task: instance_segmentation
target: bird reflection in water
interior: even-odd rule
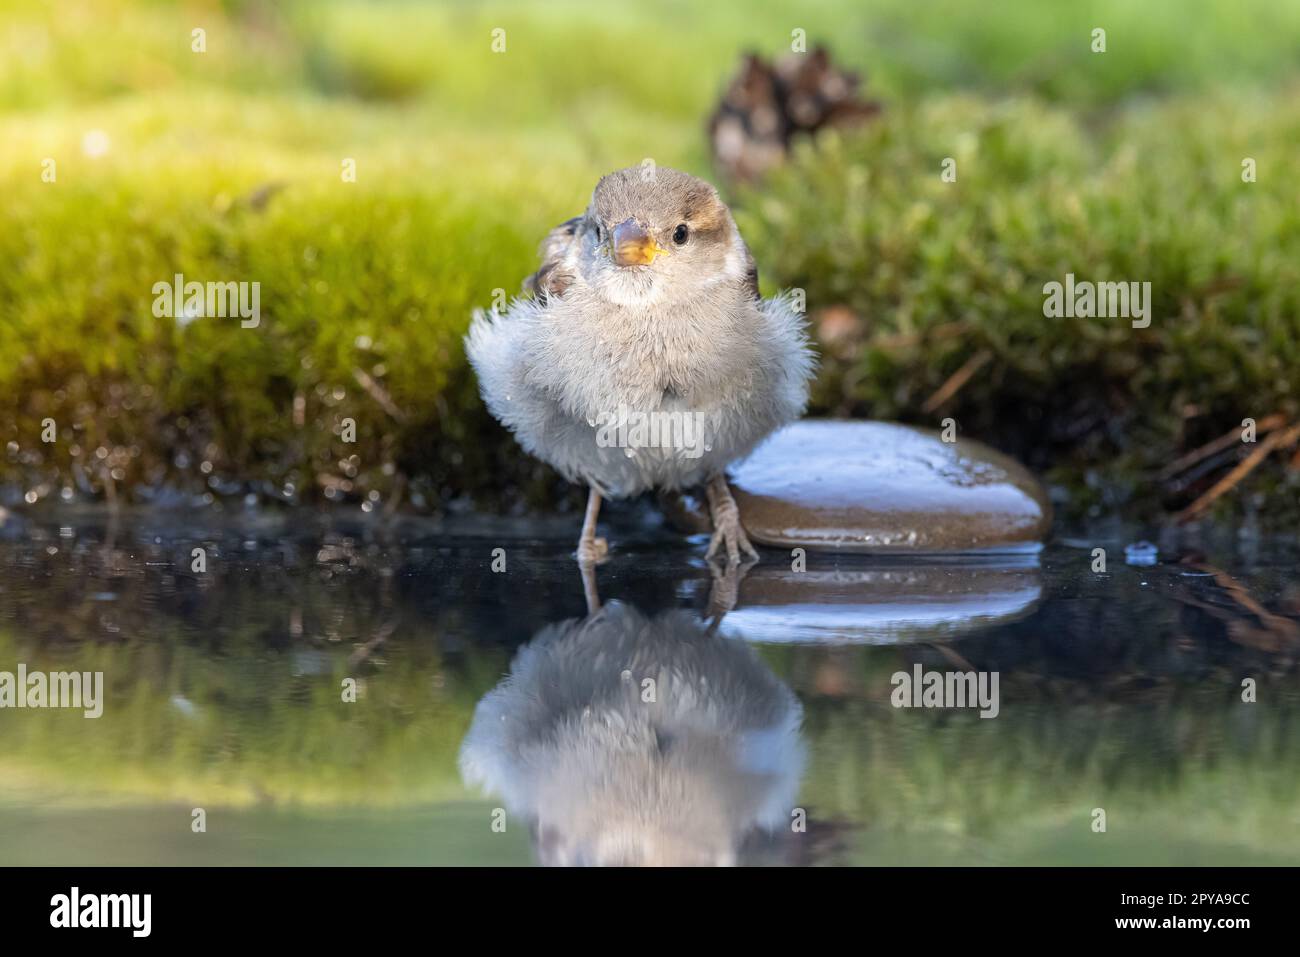
[[[732,865],[747,836],[791,829],[805,758],[800,732],[802,712],[795,695],[762,662],[747,641],[719,634],[717,624],[735,595],[737,570],[715,571],[714,593],[705,617],[683,608],[648,614],[620,601],[600,606],[590,574],[584,573],[590,614],[545,627],[517,652],[508,676],[479,702],[459,760],[465,781],[500,797],[511,817],[526,819],[538,859],[546,865]]]

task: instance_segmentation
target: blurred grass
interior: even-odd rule
[[[1105,456],[1125,478],[1107,504],[1144,493],[1138,476],[1177,446],[1280,409],[1294,412],[1296,213],[1292,198],[1300,5],[1279,2],[1011,3],[781,3],[617,5],[595,13],[580,3],[163,2],[107,0],[42,7],[0,0],[0,390],[19,398],[1,411],[3,502],[110,493],[148,499],[166,487],[285,498],[392,496],[409,477],[417,504],[434,506],[467,492],[538,502],[553,499],[556,483],[485,416],[458,341],[472,307],[516,290],[547,227],[581,209],[599,174],[647,157],[709,176],[702,124],[742,49],[781,54],[796,27],[868,76],[867,93],[887,102],[886,118],[864,135],[823,141],[760,192],[736,198],[768,292],[783,284],[807,288],[811,309],[847,304],[866,326],[865,341],[845,360],[829,356],[816,408],[924,421],[919,404],[976,349],[990,348],[996,360],[942,412],[1087,494],[1089,464]],[[1157,316],[1144,335],[1105,321],[1051,323],[1041,317],[1041,285],[1070,271],[1082,278],[1152,280]],[[152,317],[152,285],[181,271],[187,279],[260,281],[262,328],[210,318],[184,326]],[[398,423],[357,383],[357,369],[376,380],[405,415]],[[958,184],[939,183],[938,161],[958,158]],[[1260,182],[1239,182],[1242,155],[1259,160]],[[357,420],[358,443],[344,446],[337,435],[343,417]],[[54,448],[38,440],[46,416],[61,425]],[[887,345],[901,333],[925,344],[901,355]],[[1108,53],[1088,51],[1093,27],[1107,29]],[[955,321],[961,336],[931,343],[930,331]],[[88,155],[87,132],[107,134],[107,152]],[[191,29],[206,29],[207,53],[191,53]],[[57,160],[57,183],[40,181],[43,158]],[[343,159],[357,160],[357,183],[341,181]],[[496,27],[506,30],[506,53],[490,51]],[[1186,405],[1202,410],[1190,427],[1180,417]]]
[[[160,93],[178,88],[219,87],[255,95],[277,90],[385,101],[434,101],[477,123],[552,125],[557,113],[604,99],[639,112],[678,120],[699,118],[744,47],[769,55],[787,52],[793,29],[829,41],[870,73],[872,86],[891,100],[922,97],[946,88],[995,93],[1017,90],[1083,106],[1104,106],[1135,94],[1209,90],[1239,83],[1254,85],[1291,74],[1300,58],[1292,39],[1300,32],[1300,7],[1266,0],[1085,0],[1068,4],[1010,0],[995,7],[958,0],[878,0],[868,6],[841,0],[753,0],[742,7],[668,0],[652,5],[616,4],[598,11],[576,0],[529,4],[343,0],[272,2],[265,0],[69,0],[56,6],[1,0],[6,26],[0,61],[0,104],[19,110],[63,106],[123,95]],[[201,59],[190,52],[190,31],[198,26],[208,31],[208,51]],[[1105,28],[1109,51],[1101,58],[1090,53],[1091,30]],[[491,30],[506,29],[507,55],[490,54]]]

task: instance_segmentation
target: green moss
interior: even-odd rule
[[[534,260],[536,239],[568,209],[560,171],[572,158],[538,140],[529,174],[493,162],[494,142],[461,140],[455,153],[434,149],[431,134],[330,104],[261,102],[252,110],[240,100],[207,96],[122,105],[78,118],[61,138],[21,121],[9,126],[22,154],[62,156],[55,183],[35,182],[15,161],[6,178],[15,187],[1,244],[0,299],[6,303],[0,351],[17,359],[0,371],[0,389],[20,397],[16,415],[2,425],[15,464],[55,493],[83,467],[89,485],[101,488],[110,469],[125,487],[217,481],[312,487],[318,471],[356,480],[358,491],[389,486],[400,462],[423,474],[458,471],[456,458],[485,424],[459,342],[473,306],[489,304],[495,289],[514,291]],[[259,281],[262,324],[245,330],[236,318],[205,317],[186,324],[153,315],[154,285],[178,274],[197,281]],[[109,153],[97,161],[81,156],[70,132],[82,128],[112,129]],[[477,148],[486,154],[476,192],[451,171],[462,169]],[[358,383],[358,369],[386,391],[402,417],[397,419]],[[158,123],[160,116],[204,116],[205,123],[181,131]],[[344,445],[337,433],[345,416],[357,423],[356,445]],[[39,440],[47,416],[60,426],[59,441],[50,446]],[[229,162],[213,164],[210,156],[249,142]],[[357,182],[343,181],[343,159],[357,160]],[[295,395],[305,402],[301,427],[293,425]],[[542,201],[546,184],[554,184],[556,200]]]
[[[1107,503],[1159,504],[1164,491],[1150,477],[1183,449],[1275,412],[1297,413],[1294,383],[1300,375],[1300,217],[1292,198],[1287,155],[1300,133],[1293,89],[1265,98],[1203,97],[1123,110],[1102,126],[1085,127],[1069,112],[1032,101],[989,101],[963,97],[926,102],[850,139],[828,136],[742,201],[742,229],[768,271],[765,286],[806,288],[810,311],[846,305],[856,318],[846,343],[829,346],[815,400],[821,411],[930,423],[952,415],[962,431],[1001,446],[1077,484],[1093,469],[1106,475]],[[1043,285],[1069,273],[1079,280],[1150,282],[1153,302],[1150,328],[1136,329],[1124,318],[1045,318]],[[928,414],[922,406],[963,364],[984,350],[991,358],[952,400]],[[1242,158],[1257,160],[1258,182],[1241,181]],[[940,180],[943,158],[956,158],[957,182]]]
[[[80,493],[145,498],[165,487],[290,498],[414,494],[429,507],[466,493],[509,501],[552,502],[562,485],[520,453],[483,410],[459,343],[472,308],[518,288],[548,227],[581,209],[598,174],[646,158],[709,175],[701,125],[741,49],[783,52],[794,28],[833,42],[837,59],[864,71],[889,110],[866,134],[809,147],[761,192],[734,197],[767,287],[805,287],[811,309],[847,304],[868,327],[853,355],[828,355],[816,410],[924,420],[919,405],[972,354],[987,348],[994,358],[942,413],[1088,495],[1090,467],[1110,476],[1103,504],[1162,495],[1145,477],[1177,450],[1251,417],[1294,408],[1286,384],[1295,380],[1296,213],[1284,172],[1296,131],[1294,37],[1300,8],[1264,3],[1207,5],[1192,19],[1176,0],[1140,4],[1096,0],[1065,13],[1028,0],[998,8],[909,3],[751,4],[742,23],[726,5],[625,6],[593,19],[580,4],[158,3],[118,0],[46,8],[0,0],[6,25],[0,41],[0,390],[17,400],[0,406],[0,477],[7,501]],[[1152,281],[1158,314],[1150,329],[1042,319],[1040,286],[1065,274]],[[180,272],[193,281],[260,281],[263,324],[253,331],[217,318],[182,325],[152,316],[152,286]],[[87,156],[82,137],[98,129],[109,136],[104,155]],[[1238,164],[1248,154],[1259,161],[1259,183],[1241,184]],[[358,369],[392,399],[400,419],[358,381]],[[1087,51],[1096,24],[1108,29],[1108,53]],[[958,183],[940,183],[938,163],[958,159]],[[190,52],[191,30],[206,29],[207,53]],[[356,444],[338,440],[344,417],[357,422]],[[42,159],[57,161],[57,183],[41,182]],[[341,181],[343,159],[357,160],[357,183]],[[506,29],[506,53],[491,52],[493,29]],[[60,428],[54,445],[40,441],[45,418]]]

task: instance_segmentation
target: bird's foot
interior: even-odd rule
[[[712,622],[712,627],[716,627],[724,616],[735,608],[738,598],[738,586],[755,562],[752,558],[742,563],[732,562],[723,563],[716,560],[707,561],[713,578],[705,617]]]
[[[576,553],[577,560],[581,564],[596,564],[605,561],[608,556],[608,544],[606,539],[593,537],[580,539]]]
[[[730,520],[725,520],[717,526],[706,552],[706,558],[714,558],[724,548],[729,564],[736,564],[740,562],[742,554],[749,560],[755,562],[759,559],[759,554],[749,541],[741,525],[738,516]]]
[[[726,485],[725,479],[720,476],[710,483],[708,490],[714,528],[714,532],[706,552],[706,558],[712,558],[724,549],[729,563],[739,563],[742,554],[757,562],[759,554],[749,541],[740,522],[739,510]]]

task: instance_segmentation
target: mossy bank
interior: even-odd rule
[[[326,501],[435,510],[461,502],[546,508],[567,494],[553,474],[528,460],[483,410],[460,341],[472,309],[517,291],[546,229],[582,208],[599,174],[646,158],[710,176],[702,120],[743,47],[775,53],[790,45],[790,10],[760,3],[740,28],[721,12],[681,8],[690,31],[633,10],[596,22],[571,3],[538,7],[235,3],[217,10],[121,2],[70,8],[60,17],[13,4],[0,75],[0,392],[0,504],[11,508],[66,498]],[[1299,15],[1263,3],[1250,15],[1217,6],[1190,26],[1177,3],[1092,4],[1065,19],[1025,2],[997,15],[949,12],[951,23],[901,1],[867,12],[839,3],[799,14],[810,39],[833,38],[837,60],[864,70],[887,112],[863,131],[808,144],[765,185],[729,196],[760,265],[763,288],[802,287],[825,356],[812,410],[935,425],[942,419],[1044,471],[1082,509],[1178,508],[1215,476],[1171,487],[1153,476],[1180,452],[1252,418],[1295,414],[1300,240],[1294,190],[1297,56],[1281,41]],[[1044,317],[1042,287],[1070,273],[1082,280],[1151,282],[1152,323]],[[261,322],[154,315],[154,285],[180,274],[189,282],[259,282]],[[1228,508],[1293,501],[1295,479],[1278,458],[1224,502]],[[1105,15],[1113,40],[1104,56],[1086,52],[1091,19]],[[85,38],[116,29],[128,46],[111,57]],[[933,396],[969,362],[978,371],[941,403]],[[208,53],[191,52],[191,28],[206,23]],[[1181,54],[1167,45],[1176,25],[1191,32]],[[490,32],[503,23],[509,46],[495,56]],[[925,37],[942,38],[942,55],[925,55]],[[1255,160],[1255,182],[1242,181],[1243,159]],[[649,81],[638,63],[660,64]]]

